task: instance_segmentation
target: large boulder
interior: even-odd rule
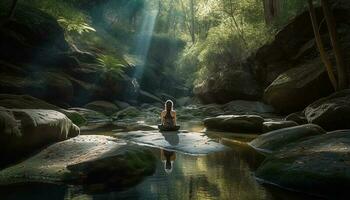
[[[117,112],[119,109],[116,105],[110,102],[104,101],[94,101],[89,103],[84,106],[85,108],[93,110],[104,114],[108,116],[109,116]]]
[[[317,124],[329,131],[331,130],[350,129],[350,88],[333,94],[327,97],[318,100],[311,104],[306,108],[304,112],[307,119],[310,123]]]
[[[311,62],[291,69],[279,75],[277,79],[265,90],[264,97],[266,101],[277,109],[282,112],[289,113],[298,111],[303,110],[306,106],[319,98],[326,96],[331,93],[332,89],[331,85],[323,64],[319,59],[316,59]]]
[[[75,125],[62,113],[53,110],[23,109],[6,109],[2,108],[0,111],[0,145],[2,161],[18,159],[19,156],[33,152],[39,148],[54,142],[61,141],[80,134],[79,128]]]
[[[4,94],[0,94],[0,106],[11,109],[35,109],[54,110],[60,112],[64,114],[75,124],[79,126],[79,125],[83,125],[86,121],[86,119],[81,115],[78,112],[66,110],[59,107],[46,102],[31,96],[27,95],[20,95]]]
[[[152,174],[155,169],[155,157],[148,151],[139,147],[128,145],[126,143],[107,136],[91,135],[87,136],[81,136],[68,140],[54,144],[48,147],[32,157],[18,164],[0,171],[0,185],[6,185],[33,182],[31,183],[62,183],[92,185],[99,186],[99,188],[104,185],[115,186],[119,188],[132,185],[140,181],[144,176]]]
[[[252,77],[251,73],[241,70],[228,70],[228,71],[216,74],[214,74],[211,78],[206,80],[200,84],[195,86],[194,90],[194,94],[204,103],[226,103],[238,99],[255,100],[261,98],[261,89],[256,81]]]
[[[331,199],[348,199],[348,190],[350,186],[350,130],[342,130],[316,136],[301,142],[296,142],[286,146],[273,154],[272,156],[268,157],[258,169],[255,176],[267,183],[294,190],[320,196],[325,196]]]
[[[265,120],[261,117],[256,115],[221,115],[221,116],[210,118],[205,118],[204,123],[205,127],[209,130],[215,130],[233,132],[240,132],[245,133],[243,132],[254,133],[261,133],[262,131],[262,125],[264,121]]]
[[[293,121],[267,121],[269,122],[264,122],[263,125],[263,131],[264,133],[280,129],[285,128],[297,126],[299,125],[295,122]]]
[[[248,144],[259,152],[264,153],[271,153],[291,143],[304,140],[312,136],[324,134],[326,133],[322,128],[316,125],[310,124],[306,124],[308,125],[303,125],[299,126],[286,128],[273,131],[261,135]]]

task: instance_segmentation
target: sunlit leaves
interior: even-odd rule
[[[116,57],[117,56],[101,54],[98,57],[97,61],[99,66],[106,69],[107,70],[113,71],[116,75],[122,76],[124,73],[125,68],[127,67],[127,63],[123,60]]]
[[[93,31],[94,33],[96,30],[88,24],[83,21],[72,19],[67,19],[63,17],[61,17],[57,20],[61,26],[65,28],[66,31],[71,32],[76,32],[80,34],[81,34]]]

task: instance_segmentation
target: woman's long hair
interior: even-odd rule
[[[165,110],[167,111],[169,112],[173,111],[173,107],[174,105],[173,101],[169,100],[168,99],[165,103]],[[166,105],[168,105],[171,104],[171,109],[168,111],[168,109],[167,110],[168,106]]]

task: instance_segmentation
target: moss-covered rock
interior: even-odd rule
[[[350,169],[349,165],[350,161],[350,134],[349,130],[343,130],[341,131],[336,131],[321,135],[318,135],[303,141],[289,144],[272,155],[259,167],[256,173],[256,176],[267,183],[273,184],[278,186],[316,195],[321,195],[333,199],[348,199],[348,190],[350,186]]]
[[[110,185],[120,187],[130,186],[140,181],[144,176],[152,174],[155,169],[155,159],[151,152],[140,147],[127,145],[123,142],[107,136],[88,135],[90,136],[81,136],[51,145],[34,156],[18,164],[0,171],[0,185],[7,185],[17,183],[39,182],[40,183],[61,183],[63,182],[73,184],[96,185]]]
[[[304,125],[298,126],[293,127],[285,128],[269,132],[261,135],[249,143],[250,147],[251,146],[258,151],[264,153],[271,153],[291,143],[304,140],[312,136],[325,134],[326,132],[320,127],[316,125],[312,124],[308,124]]]

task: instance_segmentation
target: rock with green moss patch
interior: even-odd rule
[[[285,128],[269,132],[262,135],[261,135],[249,143],[250,147],[251,146],[258,151],[264,153],[271,153],[293,142],[301,141],[306,139],[312,136],[325,134],[326,132],[320,127],[316,125],[312,124],[308,124],[304,125],[298,126],[293,127]]]
[[[257,177],[267,183],[302,192],[325,196],[332,199],[348,199],[348,190],[350,186],[350,169],[349,165],[350,161],[350,130],[341,130],[315,136],[307,140],[300,142],[291,143],[267,158],[267,159],[258,169],[256,173]]]
[[[131,146],[122,141],[106,136],[92,135],[78,137],[51,145],[42,151],[30,158],[18,164],[0,171],[0,185],[6,185],[18,183],[26,183],[30,182],[43,183],[62,183],[92,185],[104,185],[115,186],[119,188],[133,185],[139,182],[144,177],[153,173],[155,169],[155,159],[152,153],[145,149],[137,146]]]

